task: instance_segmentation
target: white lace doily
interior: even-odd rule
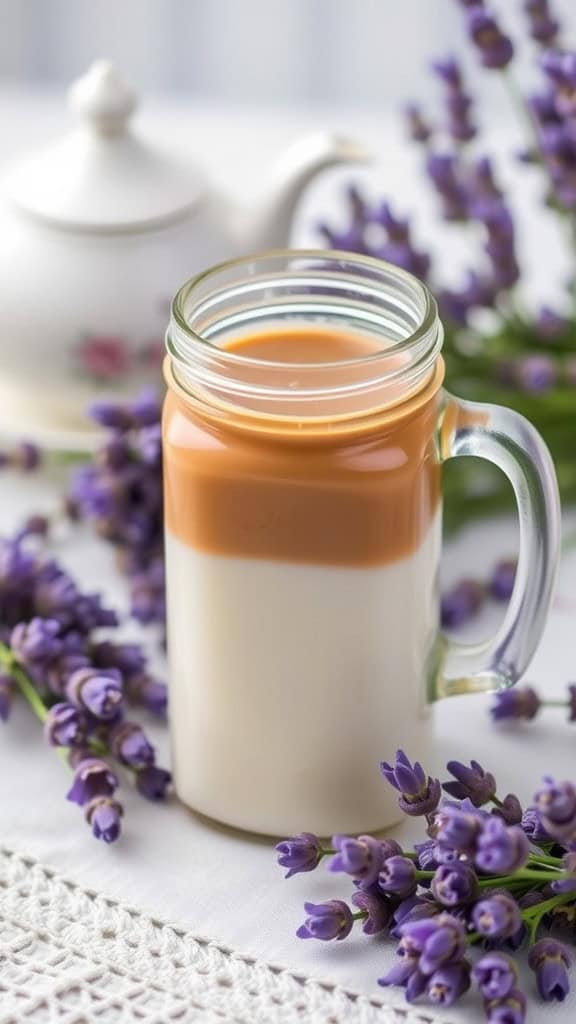
[[[161,1024],[177,1021],[183,1024],[287,1024],[309,1022],[316,1024],[426,1024],[429,1019],[423,1014],[393,1009],[342,988],[297,976],[281,968],[261,962],[243,958],[204,939],[147,916],[134,909],[84,889],[50,871],[37,862],[0,847],[0,1024]]]

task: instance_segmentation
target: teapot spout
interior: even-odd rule
[[[273,173],[270,187],[259,208],[247,211],[242,223],[241,240],[244,250],[254,252],[287,247],[289,243],[292,222],[295,209],[306,187],[317,174],[330,167],[348,163],[367,163],[372,155],[362,146],[350,138],[327,133],[321,133],[300,140],[288,149],[281,157]]]

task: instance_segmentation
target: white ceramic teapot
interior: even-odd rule
[[[303,140],[285,154],[258,207],[238,210],[231,201],[211,191],[199,171],[131,133],[128,122],[135,105],[135,96],[108,61],[99,61],[70,88],[70,102],[80,121],[78,128],[63,140],[15,167],[0,184],[0,425],[9,422],[16,430],[52,434],[87,429],[86,406],[99,393],[133,393],[142,383],[157,380],[170,296],[185,278],[220,259],[287,245],[293,210],[305,186],[318,171],[337,163],[365,159],[362,149],[348,140],[326,135]]]

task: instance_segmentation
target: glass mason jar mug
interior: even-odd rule
[[[382,782],[378,765],[401,745],[414,757],[424,755],[429,735],[428,704],[439,696],[511,686],[525,670],[541,634],[551,594],[559,546],[559,503],[552,459],[529,422],[507,408],[463,402],[443,392],[442,329],[434,300],[423,284],[402,270],[370,258],[329,251],[285,251],[223,264],[186,283],[173,301],[165,368],[168,389],[163,422],[171,724],[175,785],[181,799],[199,812],[237,827],[273,835],[308,830],[324,835],[386,827],[399,817],[393,793]],[[460,455],[482,456],[506,472],[516,493],[520,523],[520,556],[514,593],[498,635],[478,646],[448,643],[439,633],[438,571],[441,543],[441,462]]]

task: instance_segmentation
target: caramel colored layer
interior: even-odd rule
[[[396,407],[362,433],[348,433],[344,423],[337,429],[327,420],[325,434],[293,439],[277,430],[271,418],[268,430],[253,433],[204,418],[198,403],[192,407],[178,388],[169,390],[164,411],[164,469],[167,529],[181,541],[201,551],[234,556],[313,564],[368,566],[392,562],[413,552],[419,545],[437,509],[440,490],[440,469],[434,443],[439,401],[436,383],[423,394]],[[234,342],[233,351],[259,358],[275,349],[270,358],[279,363],[291,336],[273,333],[270,340],[244,338]],[[331,345],[329,331],[321,341],[316,331],[315,347],[324,346],[309,362],[333,361],[359,354],[355,338],[352,352],[342,353],[345,336],[338,336],[337,345]],[[305,362],[292,346],[284,361]]]

